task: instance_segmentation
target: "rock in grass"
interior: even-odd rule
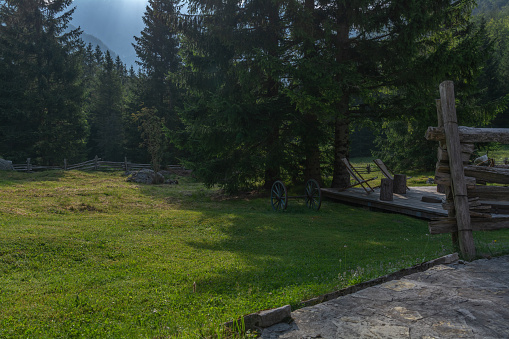
[[[0,159],[0,170],[5,170],[9,171],[10,170],[14,170],[12,163],[12,161],[4,160],[5,159]]]
[[[160,184],[164,182],[164,177],[163,175],[152,170],[147,169],[144,169],[137,171],[130,174],[130,175],[127,179],[128,182],[132,182],[146,184]]]

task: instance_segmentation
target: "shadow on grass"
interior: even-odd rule
[[[224,237],[220,241],[199,240],[187,241],[188,245],[202,252],[228,252],[235,256],[239,263],[239,270],[234,267],[216,269],[212,268],[213,276],[196,282],[205,292],[216,293],[220,290],[222,294],[229,295],[248,292],[253,290],[266,297],[265,302],[259,305],[260,309],[283,305],[280,303],[289,303],[295,306],[303,300],[385,274],[389,271],[395,271],[438,256],[443,250],[443,237],[434,241],[426,236],[427,228],[424,222],[402,216],[368,212],[363,209],[334,204],[331,209],[327,209],[322,213],[308,212],[305,207],[300,205],[286,213],[277,213],[262,210],[244,214],[237,214],[231,224],[221,227]],[[203,221],[216,217],[218,213],[204,212]],[[243,291],[238,289],[238,285],[250,286]]]
[[[49,171],[31,172],[32,173],[13,171],[0,171],[0,185],[13,185],[24,184],[30,182],[59,181],[64,175],[64,171],[56,170],[47,170]]]

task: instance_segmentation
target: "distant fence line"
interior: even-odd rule
[[[29,172],[37,170],[85,170],[83,171],[92,170],[113,170],[134,171],[144,169],[152,169],[152,164],[140,164],[128,162],[126,157],[123,162],[104,161],[96,156],[94,159],[76,164],[69,164],[65,158],[63,166],[40,166],[31,163],[31,158],[27,158],[27,162],[23,164],[13,164],[13,170]],[[168,167],[176,169],[181,169],[182,167],[177,165],[169,166]]]

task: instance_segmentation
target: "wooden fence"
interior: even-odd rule
[[[436,170],[435,182],[442,186],[447,199],[442,208],[448,211],[448,217],[442,218],[429,222],[430,234],[452,233],[453,243],[459,243],[461,254],[468,259],[472,259],[477,255],[471,231],[486,230],[495,230],[509,227],[509,217],[493,217],[492,213],[494,209],[490,204],[496,204],[501,201],[509,202],[509,187],[501,186],[486,186],[486,183],[499,184],[505,185],[509,184],[509,170],[507,166],[493,167],[469,165],[469,159],[475,148],[475,143],[494,142],[509,144],[509,128],[475,128],[458,126],[455,105],[454,86],[452,81],[444,81],[440,86],[440,98],[437,102],[438,127],[429,127],[426,133],[426,139],[439,142]]]
[[[126,157],[122,163],[120,162],[104,161],[96,156],[94,159],[76,164],[69,164],[65,158],[63,166],[41,166],[32,164],[30,157],[25,164],[13,164],[13,170],[29,172],[37,170],[85,170],[83,171],[92,170],[111,170],[134,171],[144,169],[150,169],[152,168],[151,164],[140,164],[128,162]]]

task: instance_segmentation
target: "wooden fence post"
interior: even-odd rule
[[[453,198],[452,189],[450,185],[446,186],[442,184],[437,184],[437,192],[444,193],[446,198],[446,202],[453,206],[454,206],[454,202]],[[444,127],[444,123],[442,111],[441,100],[437,98],[436,102],[438,123],[437,127]],[[453,231],[455,232],[451,232],[451,238],[453,246],[457,248],[459,244],[458,235],[458,231]],[[439,153],[447,147],[445,141],[439,141]],[[452,207],[448,212],[448,217],[455,218],[455,211]],[[437,166],[439,166],[442,160],[440,156],[437,162]]]
[[[128,166],[127,157],[125,157],[124,160],[124,169],[127,173],[128,169]]]
[[[402,174],[394,174],[393,185],[393,192],[397,194],[406,194],[406,187],[407,189],[406,180],[406,175]]]
[[[388,178],[382,178],[381,180],[380,193],[380,200],[383,201],[393,201],[393,180],[392,180]]]
[[[27,158],[27,172],[31,172],[32,171],[31,158]]]
[[[64,159],[64,171],[68,170],[67,169],[67,159]]]
[[[440,99],[436,100],[437,115],[438,123],[437,127],[442,127],[444,126],[442,112],[441,103]],[[442,184],[437,184],[437,192],[440,193],[445,193],[446,195],[446,188],[447,187]],[[438,153],[440,154],[446,147],[445,141],[440,141],[439,144]],[[440,164],[438,163],[442,160],[439,155],[438,158],[437,166]]]
[[[461,153],[461,149],[455,104],[454,85],[452,81],[444,81],[440,86],[440,95],[444,126],[451,178],[451,185],[453,194],[460,249],[463,256],[468,260],[474,259],[476,253],[473,239],[466,184]]]
[[[96,155],[94,159],[94,170],[98,170],[98,156]]]

